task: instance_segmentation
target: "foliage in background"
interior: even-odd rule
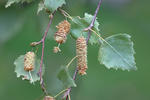
[[[125,28],[124,27],[124,29],[125,29]],[[107,40],[107,39],[106,38],[106,40]],[[104,44],[105,44],[105,43],[104,42]],[[107,44],[106,45],[107,47]],[[108,46],[108,48],[109,48],[109,47]]]

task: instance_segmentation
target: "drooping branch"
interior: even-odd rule
[[[45,40],[49,30],[52,23],[53,17],[55,13],[55,10],[49,17],[49,22],[46,29],[44,34],[41,40],[37,42],[33,42],[29,45],[34,46],[36,46],[40,44],[42,44],[42,52],[40,65],[40,69],[38,73],[39,77],[40,77],[40,81],[41,87],[45,94],[48,95],[47,91],[46,90],[44,82],[42,76],[42,69],[44,56],[45,42]]]
[[[44,94],[48,94],[46,90],[44,82],[42,76],[42,68],[44,55],[45,41],[47,35],[50,28],[50,26],[52,23],[53,17],[55,13],[55,12],[51,14],[50,17],[49,22],[43,37],[41,40],[42,41],[36,42],[40,44],[41,42],[42,44],[42,51],[41,60],[39,74],[40,78],[40,82],[42,90],[46,93]]]
[[[50,15],[50,19],[47,27],[44,35],[42,39],[40,39],[42,40],[36,43],[40,43],[38,44],[42,43],[42,53],[41,60],[39,73],[40,77],[40,80],[41,84],[43,80],[42,77],[42,68],[44,55],[45,41],[47,34],[49,30],[50,26],[52,22],[53,16],[55,12]]]

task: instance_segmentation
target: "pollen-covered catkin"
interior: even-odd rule
[[[66,20],[63,21],[58,24],[59,25],[55,27],[59,30],[55,33],[54,37],[57,43],[61,43],[60,44],[65,42],[67,38],[67,34],[69,33],[70,29],[70,23]]]
[[[56,42],[62,44],[60,43],[64,43],[65,42],[67,38],[65,33],[63,32],[56,32],[54,37]]]
[[[86,39],[82,36],[80,37],[76,40],[76,49],[77,61],[78,71],[80,75],[85,75],[86,73],[87,67],[88,69],[87,64],[87,50]]]
[[[34,66],[35,62],[35,53],[33,52],[27,52],[24,57],[24,70],[27,71],[32,71],[33,70],[35,65]]]
[[[63,20],[65,21],[60,22],[58,26],[56,26],[59,32],[60,31],[61,32],[62,31],[66,34],[68,34],[70,30],[70,24],[67,20]]]

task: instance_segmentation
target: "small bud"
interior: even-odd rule
[[[61,51],[59,47],[54,47],[53,52],[56,53],[60,52]]]
[[[33,47],[37,45],[37,42],[33,42],[29,45]]]
[[[49,16],[50,20],[53,16],[51,13]]]
[[[45,96],[43,100],[55,100],[54,97],[49,96]]]
[[[50,10],[46,8],[46,10],[45,8],[46,13],[50,14]]]
[[[35,65],[34,66],[35,62],[35,53],[33,52],[27,52],[24,57],[24,70],[27,71],[32,71],[33,70]]]

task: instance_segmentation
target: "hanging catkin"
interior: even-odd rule
[[[33,52],[27,52],[24,57],[24,70],[27,71],[32,71],[34,69],[35,57],[35,53]]]
[[[57,43],[61,43],[60,44],[65,42],[67,38],[67,34],[69,33],[70,29],[70,23],[66,20],[63,21],[58,24],[59,25],[55,27],[59,30],[55,33],[54,37]]]
[[[85,75],[86,73],[86,69],[88,68],[87,65],[87,50],[86,39],[82,36],[80,37],[76,40],[76,47],[77,61],[78,71],[80,75]]]

